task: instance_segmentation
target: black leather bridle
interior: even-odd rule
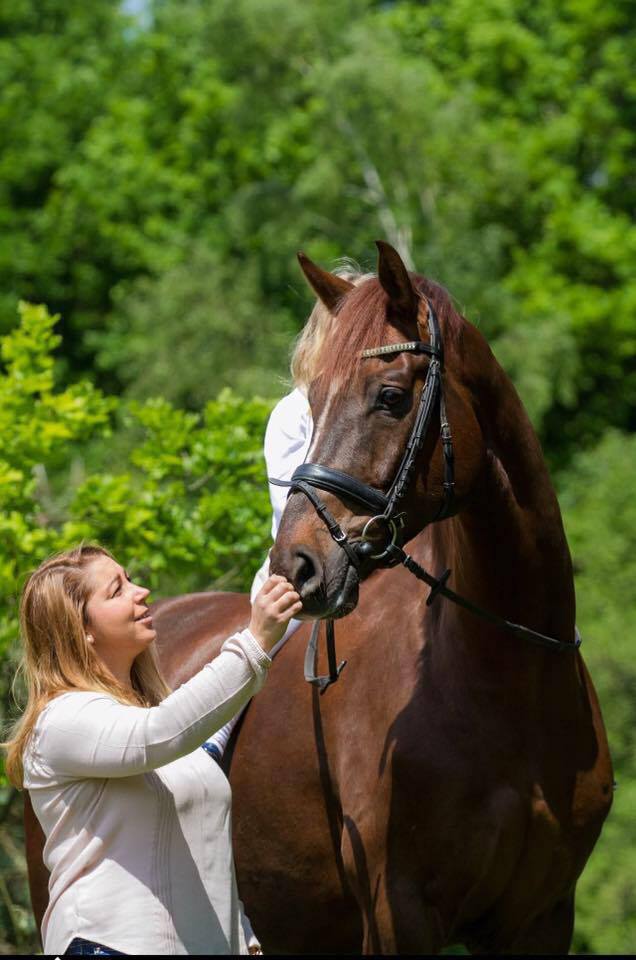
[[[444,462],[443,499],[439,510],[431,522],[436,522],[450,516],[455,506],[454,456],[451,430],[448,422],[443,387],[443,349],[438,320],[430,301],[426,300],[430,342],[418,340],[385,345],[361,351],[362,358],[390,355],[406,352],[426,354],[431,358],[422,390],[413,427],[394,480],[386,494],[341,471],[320,464],[304,463],[295,470],[290,481],[270,480],[273,484],[290,487],[289,492],[301,491],[312,504],[334,540],[345,552],[351,564],[358,570],[364,560],[374,560],[376,567],[390,567],[400,563],[432,589],[426,602],[429,606],[437,596],[443,596],[481,618],[533,642],[557,651],[578,649],[582,641],[576,629],[574,642],[564,642],[511,622],[482,609],[456,593],[445,584],[452,571],[446,570],[438,578],[431,575],[403,550],[401,542],[407,516],[398,508],[407,491],[434,412],[439,411],[440,433]],[[327,647],[329,671],[328,676],[315,676],[315,665],[320,620],[314,626],[305,659],[305,679],[320,688],[321,694],[337,680],[347,661],[337,664],[333,620],[327,620]],[[358,540],[351,541],[322,501],[316,490],[327,491],[357,504],[371,514]],[[375,526],[386,528],[387,540],[382,550],[376,554],[368,532]]]

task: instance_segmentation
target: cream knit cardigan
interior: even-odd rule
[[[247,629],[227,640],[218,656],[156,707],[145,708],[123,705],[103,693],[70,692],[53,699],[41,714],[24,757],[25,784],[46,837],[43,860],[50,872],[49,903],[42,925],[45,954],[62,955],[75,936],[97,941],[127,954],[245,954],[251,931],[238,897],[231,845],[231,792],[226,776],[200,745],[239,710],[262,685],[271,661]]]

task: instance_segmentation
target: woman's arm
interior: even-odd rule
[[[42,773],[50,784],[52,778],[121,777],[142,773],[162,766],[192,751],[231,718],[261,686],[271,661],[247,629],[227,639],[218,656],[157,706],[148,708],[125,705],[97,692],[73,692],[56,699],[47,707],[39,721],[33,744],[33,761],[35,769],[44,766]]]

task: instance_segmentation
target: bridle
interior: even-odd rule
[[[435,410],[439,411],[440,433],[444,464],[443,497],[439,510],[430,522],[437,522],[452,515],[455,504],[454,453],[443,388],[443,348],[438,319],[430,300],[426,299],[430,342],[416,340],[364,349],[361,353],[362,359],[408,352],[427,355],[431,358],[422,390],[413,427],[395,477],[386,494],[341,471],[320,464],[304,463],[295,470],[290,481],[270,480],[273,484],[289,487],[289,493],[301,491],[312,504],[334,540],[346,554],[351,564],[358,570],[364,560],[373,560],[377,568],[394,566],[400,563],[432,589],[426,602],[429,606],[439,596],[443,596],[485,620],[536,643],[557,651],[579,649],[581,639],[576,628],[574,642],[555,639],[504,619],[483,609],[456,593],[446,585],[451,571],[446,569],[438,578],[431,575],[403,550],[402,541],[407,515],[398,508],[408,489]],[[305,679],[320,688],[321,694],[337,680],[347,661],[336,662],[333,620],[327,620],[327,647],[329,670],[328,676],[316,676],[314,669],[320,621],[316,620],[305,658]],[[358,540],[351,541],[318,495],[317,490],[323,490],[355,503],[371,513]],[[375,526],[386,528],[387,538],[383,549],[376,553],[369,531]]]
[[[454,506],[454,459],[451,430],[448,422],[442,384],[443,353],[438,320],[432,305],[427,300],[430,343],[418,340],[385,345],[361,351],[362,358],[393,355],[405,352],[428,355],[431,359],[420,395],[416,416],[405,451],[389,490],[386,494],[341,471],[315,463],[304,463],[297,468],[289,482],[274,480],[269,482],[290,487],[290,493],[299,490],[308,498],[325,523],[332,537],[347,554],[354,567],[359,568],[362,558],[378,561],[377,566],[390,566],[400,561],[393,554],[393,547],[397,545],[405,525],[406,515],[398,509],[407,491],[414,471],[418,454],[426,438],[430,422],[437,406],[440,414],[440,435],[444,457],[444,497],[434,522],[450,515]],[[372,514],[356,543],[351,542],[315,492],[315,488],[330,492],[355,503]],[[370,531],[374,526],[384,527],[388,534],[386,547],[378,553],[372,553]]]

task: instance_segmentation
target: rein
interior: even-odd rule
[[[418,340],[365,349],[361,353],[362,358],[391,355],[404,352],[423,353],[431,357],[412,430],[394,480],[386,494],[341,471],[320,464],[304,463],[295,470],[289,482],[269,478],[274,485],[289,487],[289,493],[301,491],[312,504],[334,540],[345,552],[351,564],[358,570],[364,560],[375,560],[378,568],[389,568],[401,563],[418,579],[426,583],[431,589],[426,602],[429,607],[439,595],[479,617],[519,637],[557,652],[579,649],[581,638],[575,627],[575,642],[564,642],[507,620],[480,607],[458,594],[446,585],[451,572],[448,568],[438,577],[433,576],[403,550],[400,540],[405,526],[406,514],[399,511],[399,504],[405,495],[413,475],[418,454],[425,440],[434,410],[438,408],[444,465],[443,498],[439,511],[431,522],[436,522],[449,516],[454,508],[454,455],[451,430],[448,422],[443,387],[443,349],[438,321],[431,303],[427,300],[430,343]],[[338,678],[347,661],[337,664],[335,649],[335,632],[333,619],[326,619],[326,639],[329,674],[317,677],[315,670],[320,620],[315,621],[305,657],[305,679],[319,688],[322,695]],[[351,541],[322,501],[316,490],[323,490],[352,501],[372,513],[358,541]],[[374,547],[369,538],[369,530],[375,525],[385,527],[388,535],[386,546],[378,553],[371,553]]]

